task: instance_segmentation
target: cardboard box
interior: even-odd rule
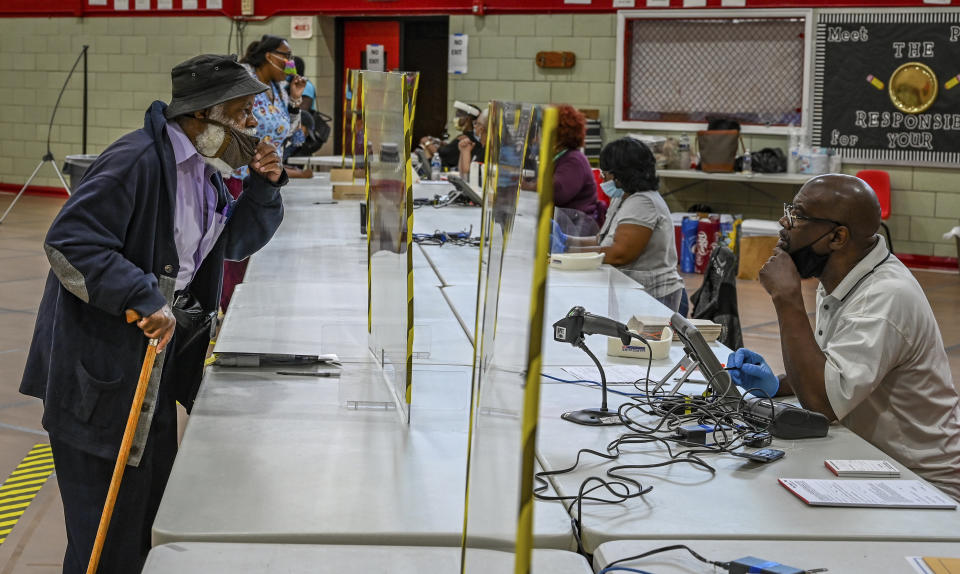
[[[333,183],[353,183],[353,176],[354,170],[351,168],[335,168],[330,170],[330,181]]]
[[[364,200],[366,197],[366,193],[365,184],[334,184],[333,187],[332,196],[334,200]]]

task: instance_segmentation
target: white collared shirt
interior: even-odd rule
[[[884,239],[878,236],[878,243],[847,275],[832,293],[827,295],[822,285],[818,287],[815,338],[826,356],[825,383],[829,402],[841,423],[924,478],[960,501],[960,396],[953,383],[950,367],[935,317],[922,289],[910,271],[887,249]]]

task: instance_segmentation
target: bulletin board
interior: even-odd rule
[[[739,120],[744,133],[785,134],[791,125],[804,125],[808,120],[810,53],[813,24],[812,10],[716,10],[622,11],[618,13],[616,82],[614,95],[615,127],[622,129],[645,129],[691,131],[704,128],[711,118],[724,117]]]
[[[813,99],[813,144],[836,149],[844,159],[869,163],[955,166],[960,160],[960,10],[904,10],[880,12],[852,11],[822,11],[817,22]]]

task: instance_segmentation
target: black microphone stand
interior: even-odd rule
[[[52,112],[48,128],[48,134],[46,144],[46,152],[33,172],[4,213],[0,218],[0,225],[4,221],[14,206],[25,192],[41,168],[46,162],[50,162],[68,195],[71,191],[62,174],[50,149],[51,134],[55,116],[68,83],[81,60],[84,64],[83,69],[84,80],[83,97],[83,113],[82,152],[86,154],[87,112],[87,54],[89,46],[85,44],[68,74],[61,89]]]
[[[612,412],[608,409],[607,390],[607,384],[604,370],[600,362],[587,346],[584,339],[582,333],[576,342],[574,342],[574,346],[584,351],[592,360],[598,369],[600,374],[602,393],[601,407],[598,409],[584,409],[561,414],[562,419],[582,425],[594,426],[615,425],[622,424],[617,413]]]

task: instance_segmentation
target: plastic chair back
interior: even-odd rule
[[[606,206],[609,206],[610,199],[602,190],[601,185],[603,181],[603,178],[601,174],[601,170],[593,167],[592,171],[595,183],[596,183],[596,191],[598,200]]]
[[[881,170],[860,170],[855,176],[865,181],[874,191],[877,197],[881,207],[881,219],[886,220],[889,218],[891,209],[891,192],[890,177],[888,172]]]

